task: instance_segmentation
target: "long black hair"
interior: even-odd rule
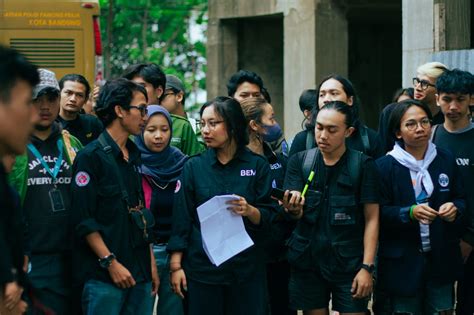
[[[340,75],[336,74],[332,74],[322,79],[317,89],[318,93],[318,104],[319,102],[319,92],[321,87],[323,83],[330,79],[333,79],[341,83],[343,89],[347,96],[353,98],[353,102],[351,106],[350,106],[353,113],[352,116],[354,120],[354,125],[358,124],[359,117],[359,113],[360,101],[352,82],[348,79]]]

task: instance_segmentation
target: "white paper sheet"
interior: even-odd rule
[[[197,211],[201,226],[201,234],[203,243],[203,247],[211,262],[217,266],[221,264],[254,244],[252,240],[245,229],[242,217],[233,213],[232,211],[227,209],[230,206],[225,203],[228,201],[238,199],[236,195],[220,195],[212,198],[197,208]]]

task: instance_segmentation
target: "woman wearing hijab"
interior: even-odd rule
[[[183,314],[183,307],[182,300],[172,292],[169,282],[169,256],[166,247],[171,234],[173,201],[175,190],[179,190],[181,184],[178,178],[188,157],[178,149],[170,146],[172,130],[172,123],[170,115],[166,109],[158,105],[149,105],[148,110],[148,119],[142,134],[134,140],[141,153],[142,167],[141,165],[142,181],[146,207],[150,209],[154,215],[156,224],[153,228],[154,242],[153,249],[159,272],[161,284],[158,291],[159,300],[157,308],[157,314]]]
[[[379,241],[377,286],[375,296],[374,311],[378,314],[406,313],[415,314],[451,314],[454,307],[454,284],[462,268],[459,233],[464,205],[461,177],[457,173],[456,163],[451,154],[444,150],[436,147],[430,140],[431,132],[431,112],[427,106],[415,100],[406,100],[395,107],[391,115],[389,125],[392,136],[396,142],[393,150],[377,161],[381,179],[381,220]]]

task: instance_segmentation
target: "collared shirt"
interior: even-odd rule
[[[61,124],[62,128],[70,132],[74,136],[79,139],[84,146],[97,139],[104,129],[102,124],[98,118],[92,115],[88,114],[79,114],[76,119],[72,120],[65,120],[58,115],[57,121]]]
[[[247,280],[264,270],[263,241],[267,235],[269,223],[274,212],[270,197],[271,189],[271,179],[269,165],[265,158],[253,153],[246,148],[239,151],[233,159],[224,165],[219,162],[214,149],[210,149],[189,159],[186,163],[180,180],[182,184],[177,192],[173,209],[173,225],[172,234],[168,244],[168,251],[172,252],[179,251],[184,253],[182,263],[187,276],[199,282],[215,284],[229,284]],[[257,226],[251,223],[247,218],[243,218],[245,227],[255,244],[217,267],[211,263],[203,248],[199,220],[196,209],[200,205],[216,195],[234,194],[244,197],[249,204],[259,209],[261,216],[261,223]]]
[[[127,206],[123,200],[119,183],[119,177],[114,173],[114,169],[99,141],[95,140],[80,151],[75,160],[73,167],[72,200],[72,209],[75,216],[76,232],[81,247],[78,263],[85,274],[85,280],[92,278],[107,282],[112,282],[107,270],[101,268],[98,263],[98,257],[94,254],[85,240],[86,236],[93,232],[99,232],[110,252],[114,253],[118,261],[128,269],[137,282],[151,279],[150,250],[149,246],[144,246],[133,248],[130,235],[131,225]],[[104,130],[106,141],[110,146],[128,193],[130,203],[133,207],[138,204],[141,197],[141,178],[138,172],[138,168],[140,160],[140,153],[132,141],[128,139],[126,144],[129,154],[129,162],[125,161],[121,151],[118,146],[108,133]]]

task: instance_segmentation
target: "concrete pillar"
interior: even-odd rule
[[[227,95],[226,83],[229,77],[238,70],[238,39],[237,20],[228,20],[210,19],[208,25],[207,62],[208,71],[206,75],[207,97],[208,100],[221,95]]]
[[[316,84],[320,83],[321,79],[330,74],[336,73],[348,78],[348,53],[349,49],[348,44],[348,23],[345,10],[333,0],[318,0],[315,14],[316,18],[316,52],[315,56]]]
[[[402,0],[402,22],[403,26],[402,55],[402,83],[404,87],[412,86],[412,79],[416,74],[416,67],[431,60],[430,56],[434,49],[434,25],[433,20],[434,5],[433,0]]]
[[[306,0],[308,1],[280,1],[284,15],[284,108],[285,134],[288,139],[292,138],[297,132],[301,131],[301,122],[303,118],[298,105],[298,100],[302,90],[315,87],[316,83],[315,59],[316,51],[316,32],[315,1]]]

